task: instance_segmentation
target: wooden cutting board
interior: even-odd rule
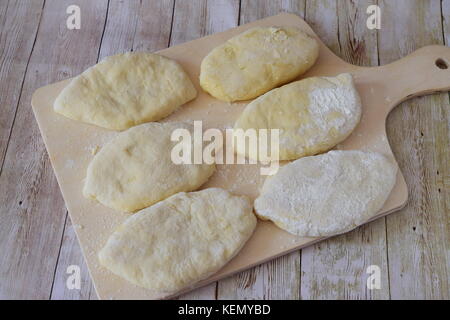
[[[99,265],[97,253],[114,229],[127,218],[128,214],[117,212],[82,196],[82,188],[87,167],[93,156],[93,151],[114,137],[117,133],[67,119],[53,112],[52,105],[59,92],[71,81],[66,80],[38,89],[33,95],[32,106],[52,164],[98,295],[102,299],[153,299],[166,298],[148,290],[137,287],[118,277]],[[357,149],[377,151],[393,157],[385,130],[386,118],[391,109],[404,100],[421,95],[450,90],[450,70],[445,68],[450,64],[450,49],[442,46],[425,47],[394,63],[380,67],[369,68],[350,65],[337,57],[320,41],[320,56],[314,67],[301,77],[318,76],[333,76],[343,72],[352,73],[362,100],[363,113],[361,122],[349,138],[335,148],[342,149]],[[227,39],[255,26],[296,26],[317,38],[311,28],[298,16],[291,14],[281,14],[157,52],[178,61],[190,75],[199,92],[198,98],[183,107],[163,121],[186,120],[202,120],[204,129],[209,128],[230,128],[247,103],[229,103],[218,101],[201,90],[198,81],[200,64],[204,56]],[[291,235],[269,222],[260,221],[254,234],[239,254],[220,271],[208,279],[200,282],[195,287],[201,286],[319,241],[325,238],[302,238]],[[257,165],[219,165],[215,174],[203,187],[222,187],[234,193],[247,195],[254,199],[264,180]],[[408,195],[404,178],[399,171],[396,184],[389,198],[380,212],[370,220],[378,219],[405,206]]]

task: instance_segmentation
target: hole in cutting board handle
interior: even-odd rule
[[[435,65],[440,69],[448,69],[448,64],[444,59],[440,58],[439,58],[435,61]]]

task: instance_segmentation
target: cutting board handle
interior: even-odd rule
[[[440,92],[445,92],[450,91],[450,48],[445,46],[434,45],[424,47],[401,59],[393,63],[377,68],[377,75],[384,88],[387,95],[393,103],[392,107],[403,101],[415,97]]]

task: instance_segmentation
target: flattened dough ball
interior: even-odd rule
[[[223,267],[243,246],[254,231],[256,224],[256,218],[253,213],[251,203],[245,196],[234,196],[222,189],[216,188],[210,188],[198,192],[184,193],[179,193],[139,212],[129,218],[111,235],[103,249],[99,253],[99,262],[117,275],[137,285],[162,294],[174,293],[203,279],[213,274]]]
[[[120,133],[100,150],[88,166],[83,193],[86,197],[94,199],[111,208],[122,211],[131,212],[147,207],[178,192],[195,190],[203,184],[213,173],[216,165],[202,164],[175,164],[171,158],[172,147],[179,143],[171,141],[171,135],[174,130],[180,128],[189,130],[192,136],[193,128],[192,124],[176,122],[168,123],[158,123],[154,122],[137,126]]]
[[[313,38],[295,27],[255,27],[230,39],[220,46],[212,50],[203,60],[201,65],[200,82],[201,87],[215,98],[225,101],[235,101],[252,99],[270,90],[275,87],[290,81],[307,71],[315,62],[318,56],[319,48],[318,42]]]
[[[160,55],[149,53],[126,53],[109,57],[92,67],[73,79],[63,90],[54,102],[54,111],[69,118],[113,130],[123,130],[142,123],[159,120],[167,116],[181,105],[195,98],[197,94],[196,90],[188,76],[178,63]]]
[[[308,237],[329,236],[346,232],[366,222],[380,210],[387,199],[396,181],[397,164],[378,153],[358,151],[331,151],[321,155],[302,158],[282,167],[276,175],[267,179],[264,184],[260,195],[255,201],[255,211],[260,218],[272,220],[279,227],[295,235]]]
[[[304,156],[313,155],[330,149],[348,137],[360,121],[361,115],[361,101],[353,82],[352,75],[348,74],[341,74],[336,77],[314,77],[291,83],[270,91],[247,105],[235,124],[235,129],[279,129],[279,154],[280,160],[293,160]],[[237,153],[254,159],[258,156],[248,151],[244,143],[238,143],[234,146]]]

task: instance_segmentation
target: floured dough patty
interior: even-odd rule
[[[255,27],[230,39],[220,46],[212,50],[203,60],[201,65],[200,82],[202,88],[216,98],[225,101],[232,101],[252,99],[266,92],[279,85],[292,80],[306,71],[314,64],[318,56],[319,49],[318,42],[313,38],[295,27]]]
[[[256,221],[250,201],[245,197],[234,196],[222,189],[210,188],[198,192],[184,193],[179,193],[146,209],[140,211],[129,218],[111,235],[103,249],[99,253],[100,262],[115,274],[126,279],[136,285],[147,288],[159,293],[174,293],[211,275],[224,266],[243,246],[255,229]]]
[[[193,132],[193,125],[179,122],[165,123],[154,123],[141,124],[119,134],[102,148],[95,156],[88,167],[83,193],[86,197],[94,199],[111,208],[122,211],[131,212],[147,207],[178,192],[195,190],[203,184],[213,173],[216,165],[200,164],[175,164],[171,158],[172,147],[179,143],[171,141],[171,134],[175,129],[183,128]]]
[[[361,113],[361,101],[350,74],[341,74],[336,77],[314,77],[291,83],[267,93],[247,105],[235,124],[235,129],[279,129],[279,150],[280,160],[292,160],[309,155],[313,155],[328,150],[348,137],[360,121]],[[257,156],[247,151],[243,143],[237,143],[235,147],[237,153],[253,158]]]
[[[300,236],[330,236],[348,231],[366,222],[380,210],[387,199],[396,181],[397,164],[378,153],[358,151],[331,151],[325,154],[303,158],[286,165],[280,169],[276,175],[267,179],[264,184],[260,195],[255,201],[255,211],[260,218],[272,220],[279,227],[293,234]]]
[[[72,119],[114,130],[123,130],[141,123],[160,120],[170,114],[179,106],[195,98],[197,93],[191,81],[180,65],[175,61],[156,54],[146,53],[127,53],[109,57],[92,67],[73,79],[63,90],[54,102],[54,111]]]

